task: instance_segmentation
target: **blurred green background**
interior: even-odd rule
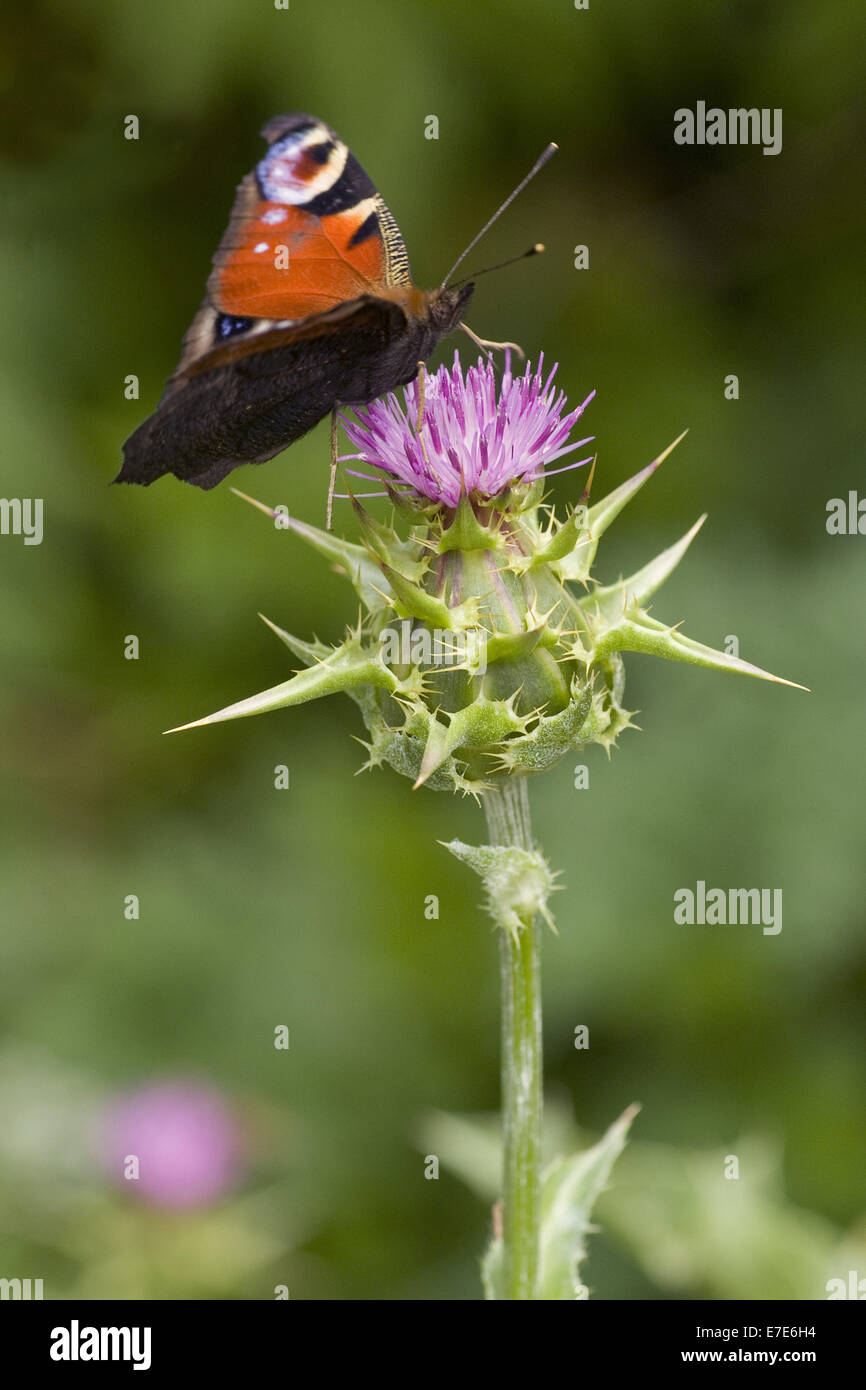
[[[736,634],[742,656],[812,688],[810,694],[632,657],[628,693],[645,732],[626,734],[610,761],[589,750],[590,790],[574,790],[574,757],[533,785],[536,833],[565,883],[546,953],[545,1045],[552,1142],[578,1124],[586,1140],[638,1099],[634,1141],[601,1205],[584,1276],[596,1298],[823,1298],[826,1278],[866,1272],[864,1074],[864,538],[827,535],[825,505],[862,481],[864,16],[846,1],[614,0],[577,12],[569,0],[292,0],[288,12],[245,0],[43,0],[6,15],[0,67],[3,196],[2,495],[45,499],[44,543],[0,537],[4,930],[0,961],[0,1275],[44,1277],[46,1297],[271,1298],[278,1283],[300,1299],[475,1299],[490,1204],[434,1114],[492,1112],[499,1102],[496,944],[474,879],[435,842],[483,838],[481,812],[383,772],[357,778],[359,719],[346,699],[165,739],[160,731],[286,678],[287,654],[255,618],[258,610],[297,634],[338,638],[355,610],[339,578],[222,487],[206,495],[167,477],[148,490],[110,488],[123,439],[154,405],[200,297],[239,180],[260,156],[259,125],[280,110],[312,110],[338,129],[377,182],[403,230],[417,283],[432,285],[550,138],[562,150],[471,259],[485,265],[543,239],[548,255],[480,281],[469,320],[476,332],[544,351],[574,403],[598,388],[585,420],[597,438],[596,496],[624,480],[688,425],[689,436],[605,541],[606,579],[637,566],[708,510],[711,519],[654,610],[713,646]],[[172,1215],[146,1206],[99,1168],[96,1116],[108,1096],[175,1075],[217,1086],[236,1110],[248,1159],[242,1184],[208,1209]],[[695,883],[784,889],[784,931],[675,926],[672,893]],[[697,102],[784,109],[784,149],[676,147],[672,112]],[[327,468],[326,425],[277,460],[233,476],[242,489],[320,524]],[[441,1179],[424,1181],[423,1156],[440,1136]],[[575,501],[582,475],[562,475],[554,494]],[[723,1156],[740,1156],[740,1182],[723,1181]],[[141,401],[123,399],[126,374],[140,375]],[[291,1050],[274,1051],[274,1026],[291,1028]],[[123,139],[125,115],[140,116],[140,140]],[[274,790],[275,765],[290,767],[291,789]],[[440,896],[440,920],[424,920],[426,895]],[[125,635],[140,637],[140,659],[124,660]],[[573,1048],[577,1024],[590,1026],[590,1050]],[[140,920],[124,919],[126,895],[140,896]],[[724,399],[727,374],[739,376],[740,400]],[[423,138],[427,115],[439,116],[439,141]],[[590,269],[573,269],[578,244],[589,246]]]

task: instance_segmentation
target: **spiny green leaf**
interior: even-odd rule
[[[588,1151],[554,1161],[543,1175],[540,1263],[538,1298],[547,1301],[572,1300],[587,1296],[578,1281],[579,1264],[585,1255],[585,1237],[594,1203],[606,1185],[615,1161],[624,1148],[630,1126],[639,1108],[632,1105],[614,1122],[596,1145]]]
[[[387,607],[391,597],[387,584],[380,570],[365,547],[342,539],[330,531],[323,531],[316,527],[287,516],[284,529],[292,532],[344,571],[369,612],[378,612]],[[273,519],[278,515],[275,510],[232,487],[234,494]]]
[[[456,857],[474,870],[483,880],[487,897],[486,908],[499,926],[516,938],[535,914],[539,914],[553,927],[547,905],[550,894],[556,890],[555,877],[545,859],[539,852],[514,846],[469,845],[457,840],[440,843]]]
[[[402,576],[417,583],[426,572],[427,562],[418,558],[418,544],[402,540],[392,527],[381,523],[368,512],[353,495],[353,506],[359,518],[363,537],[379,568],[382,562],[399,571]]]
[[[493,1236],[482,1258],[481,1265],[481,1275],[486,1301],[501,1301],[505,1299],[504,1271],[504,1243],[501,1236]]]
[[[626,505],[685,436],[686,430],[647,466],[588,510],[586,518],[586,528],[590,537],[590,543],[579,547],[558,563],[559,572],[564,579],[582,581],[587,578],[594,562],[600,538]]]
[[[478,602],[476,598],[452,608],[443,600],[429,593],[418,584],[389,565],[382,563],[382,572],[386,578],[395,597],[397,609],[402,608],[406,615],[416,618],[444,630],[464,630],[477,624]]]
[[[499,760],[498,769],[519,770],[536,773],[555,765],[568,749],[577,745],[592,709],[593,695],[592,687],[588,684],[582,688],[574,684],[571,699],[565,709],[551,716],[541,716],[531,732],[507,740],[496,750]]]
[[[587,613],[600,612],[610,620],[614,620],[625,610],[629,603],[642,604],[656,592],[677,566],[707,518],[704,513],[684,536],[676,543],[662,552],[646,565],[628,578],[611,585],[597,588],[592,593],[579,598],[576,603]]]
[[[595,648],[595,658],[602,658],[612,652],[623,651],[640,652],[707,668],[744,674],[804,690],[806,687],[776,676],[735,656],[715,650],[687,637],[678,630],[664,625],[631,605],[628,612],[599,639]]]
[[[522,729],[524,722],[514,711],[510,702],[489,699],[481,695],[463,709],[444,716],[444,721],[431,714],[424,754],[415,787],[421,786],[457,747],[480,747],[496,742]]]
[[[319,641],[308,642],[296,637],[279,627],[264,615],[259,612],[259,616],[266,625],[289,649],[300,660],[310,666],[328,657],[334,649]]]
[[[467,496],[462,494],[454,514],[453,522],[440,534],[437,546],[438,552],[443,554],[455,550],[467,551],[476,550],[503,549],[504,542],[498,530],[483,526],[480,522]]]
[[[485,638],[483,650],[488,664],[503,660],[516,660],[530,655],[540,641],[547,645],[555,644],[556,636],[545,623],[541,623],[526,631],[518,632],[495,632]]]
[[[564,560],[579,546],[589,546],[591,539],[588,530],[588,512],[586,508],[580,507],[574,509],[548,540],[532,555],[527,558],[528,568],[534,568],[544,563]]]
[[[362,686],[376,686],[393,692],[400,686],[397,678],[382,662],[380,658],[365,651],[353,642],[332,652],[329,657],[302,671],[281,684],[222,709],[213,714],[166,732],[172,733],[301,704],[324,696]]]

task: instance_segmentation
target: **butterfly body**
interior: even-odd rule
[[[368,176],[334,132],[313,117],[297,114],[271,120],[262,132],[270,146],[265,156],[240,185],[229,226],[215,256],[206,296],[186,336],[181,360],[153,414],[126,441],[119,481],[148,484],[166,473],[209,489],[240,464],[268,460],[308,431],[338,405],[360,404],[413,379],[440,339],[458,325],[473,286],[424,292],[412,284],[405,248],[396,223]]]

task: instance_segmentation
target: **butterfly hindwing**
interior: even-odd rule
[[[224,345],[224,359],[214,364],[205,358],[199,371],[195,362],[183,378],[170,381],[159,407],[127,442],[125,470],[131,456],[139,461],[140,474],[133,480],[149,483],[168,471],[205,489],[213,487],[240,463],[265,461],[302,436],[330,411],[336,398],[332,371],[309,347],[328,325],[310,321],[293,330],[272,329],[262,334],[263,350],[252,352],[247,341]],[[371,298],[352,302],[351,311],[340,314],[342,348],[356,363],[360,379],[350,386],[354,399],[370,399],[363,364],[373,357],[379,360],[390,344],[404,342],[405,316],[397,305]],[[341,375],[341,390],[347,385],[345,374]]]

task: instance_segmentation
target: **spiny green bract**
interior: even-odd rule
[[[708,667],[779,679],[733,656],[708,648],[650,617],[643,606],[679,562],[703,522],[703,516],[682,539],[629,578],[604,587],[592,575],[600,538],[675,445],[658,458],[596,505],[581,504],[560,520],[543,502],[540,483],[520,486],[483,505],[465,497],[454,510],[397,495],[391,525],[372,518],[356,501],[364,544],[354,544],[287,517],[281,523],[338,566],[362,600],[363,616],[338,647],[305,642],[268,623],[305,667],[284,683],[184,727],[188,728],[297,704],[341,690],[356,701],[368,733],[366,768],[388,764],[420,786],[476,794],[503,778],[544,771],[571,750],[594,741],[609,750],[633,718],[625,706],[623,652],[637,651]]]

